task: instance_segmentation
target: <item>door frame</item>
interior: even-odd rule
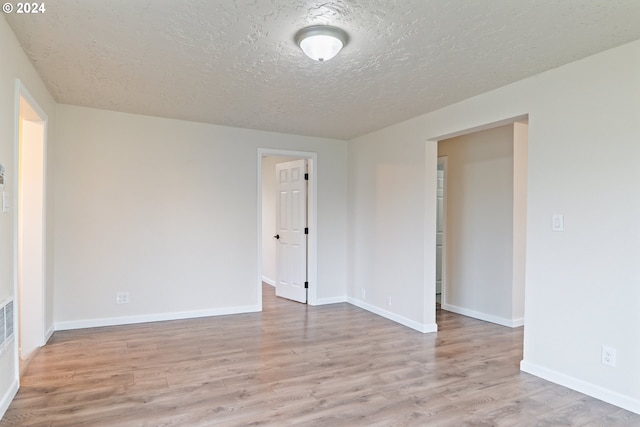
[[[447,210],[447,178],[448,156],[440,156],[436,158],[438,165],[442,164],[443,176],[443,207],[442,230],[442,240],[441,271],[441,307],[447,303],[446,292],[447,286]]]
[[[425,165],[433,167],[433,173],[426,173],[425,182],[427,192],[425,200],[425,209],[435,214],[435,209],[431,210],[437,203],[437,179],[438,145],[439,141],[473,133],[501,126],[529,120],[529,113],[505,118],[491,122],[486,122],[477,126],[435,136],[428,137],[424,140],[425,154]],[[423,317],[430,328],[429,332],[439,330],[436,322],[435,301],[436,288],[435,271],[436,215],[425,215],[424,235],[425,267],[427,271],[423,285],[424,294]],[[445,184],[445,197],[446,195],[446,182]],[[520,325],[512,325],[516,327]]]
[[[257,148],[257,266],[257,278],[256,282],[258,303],[261,312],[262,310],[262,279],[263,275],[262,266],[262,189],[262,161],[264,157],[287,157],[293,159],[306,159],[308,164],[309,173],[308,196],[308,208],[307,206],[309,231],[308,240],[308,258],[307,262],[309,287],[308,286],[307,303],[310,305],[318,305],[317,259],[317,238],[318,234],[317,221],[317,152],[311,152],[265,148]]]
[[[20,211],[19,204],[21,196],[19,183],[21,159],[21,134],[20,130],[22,113],[21,98],[25,101],[39,120],[25,119],[28,121],[41,122],[43,127],[42,146],[42,242],[41,252],[36,255],[40,257],[41,269],[41,277],[40,284],[41,288],[37,290],[40,296],[39,301],[31,301],[30,308],[41,317],[41,324],[37,327],[35,339],[39,348],[45,344],[53,333],[53,328],[47,329],[47,288],[46,284],[47,270],[47,224],[46,220],[47,204],[47,153],[48,119],[46,114],[20,80],[16,78],[15,97],[15,122],[14,161],[13,205],[14,227],[14,295],[16,303],[14,313],[14,324],[16,325],[17,337],[15,347],[15,364],[19,382],[19,369],[21,357],[19,349],[22,341],[22,324],[21,319],[24,300],[21,295],[21,289],[19,281],[20,269]]]

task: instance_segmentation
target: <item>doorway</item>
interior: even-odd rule
[[[17,105],[18,114],[17,169],[18,173],[17,186],[16,273],[16,285],[18,324],[18,352],[21,372],[35,351],[46,342],[45,307],[45,279],[46,275],[45,256],[45,169],[47,118],[42,110],[22,85],[18,82]]]
[[[276,257],[277,240],[274,236],[278,235],[276,224],[276,164],[289,162],[295,160],[302,160],[306,162],[308,174],[307,213],[307,226],[308,230],[307,241],[307,304],[316,305],[318,292],[317,277],[317,204],[317,154],[312,152],[306,152],[260,148],[258,152],[258,262],[259,269],[258,280],[258,289],[259,303],[262,308],[262,282],[276,287],[277,268]]]
[[[433,186],[436,205],[434,283],[432,293],[435,303],[445,310],[510,327],[518,327],[524,324],[524,275],[526,259],[526,219],[528,120],[524,116],[441,137],[436,141],[430,140],[431,147],[436,149],[437,165]]]

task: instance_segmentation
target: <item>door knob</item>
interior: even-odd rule
[[[273,236],[275,239],[280,239],[280,238],[279,234],[275,234],[277,235]]]

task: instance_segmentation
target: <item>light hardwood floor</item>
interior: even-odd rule
[[[422,334],[347,304],[312,307],[276,298],[271,287],[264,286],[264,311],[259,313],[60,332],[33,358],[22,379],[22,388],[2,420],[0,426],[242,426],[250,425],[355,426],[547,426],[574,425],[579,426],[640,425],[640,416],[519,371],[522,354],[522,328],[511,329],[438,310],[438,334]]]

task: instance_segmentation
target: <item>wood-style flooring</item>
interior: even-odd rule
[[[48,344],[39,351],[24,372],[21,389],[1,422],[0,426],[291,426],[589,426],[640,425],[640,416],[519,371],[522,354],[523,328],[511,329],[438,310],[439,333],[422,334],[348,304],[313,307],[276,298],[271,287],[264,286],[264,311],[259,313],[56,332]]]

